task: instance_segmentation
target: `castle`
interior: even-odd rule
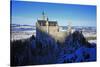
[[[50,35],[54,38],[56,39],[54,40],[60,40],[58,41],[63,42],[66,36],[71,33],[71,27],[72,26],[68,25],[68,29],[65,31],[61,31],[59,30],[59,26],[57,21],[50,21],[48,17],[45,16],[44,11],[42,14],[42,19],[37,20],[36,24],[36,28],[37,28],[42,31],[45,32]]]

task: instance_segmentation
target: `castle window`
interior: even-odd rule
[[[44,20],[38,20],[38,24],[41,26],[46,26],[46,21]]]
[[[57,22],[55,21],[49,21],[49,26],[57,26]]]

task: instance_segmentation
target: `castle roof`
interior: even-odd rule
[[[37,21],[40,26],[46,26],[46,21],[48,20],[39,20]],[[48,21],[50,27],[51,26],[57,26],[57,24],[58,26],[57,21]]]

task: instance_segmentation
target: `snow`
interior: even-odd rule
[[[87,42],[92,43],[97,43],[97,40],[90,40]]]

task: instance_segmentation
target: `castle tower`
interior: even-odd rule
[[[49,22],[48,16],[46,22],[47,33],[49,33],[49,23],[48,20]]]
[[[71,22],[68,22],[68,33],[70,34],[72,30],[71,29]]]

